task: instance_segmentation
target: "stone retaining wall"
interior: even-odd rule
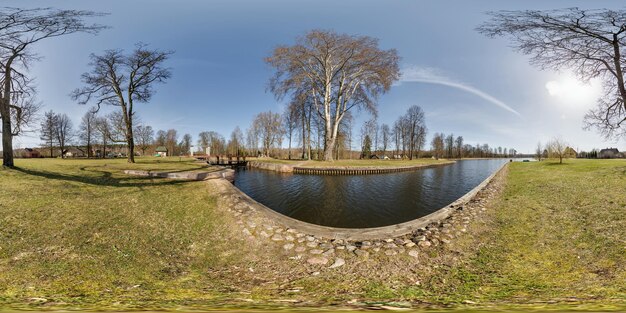
[[[412,166],[405,166],[353,167],[314,167],[285,164],[254,161],[250,161],[247,165],[249,167],[257,168],[279,172],[286,173],[321,175],[357,175],[374,174],[391,173],[407,171],[412,171],[421,169],[447,165],[455,163],[455,161],[444,162],[435,164],[424,164]]]
[[[505,163],[500,168],[472,190],[449,205],[435,212],[417,219],[403,223],[388,226],[371,228],[357,228],[359,229],[330,227],[313,224],[298,220],[279,213],[257,202],[234,186],[230,186],[230,193],[234,194],[239,201],[254,210],[261,212],[271,220],[283,225],[287,228],[294,229],[301,232],[321,238],[330,239],[357,240],[368,240],[399,237],[409,234],[430,224],[438,223],[446,219],[455,211],[467,203],[489,184],[491,180],[503,170],[509,163]]]
[[[294,169],[292,165],[287,164],[273,163],[262,162],[256,161],[251,161],[247,162],[247,167],[250,167],[279,172],[285,173],[289,173],[293,172]]]
[[[133,170],[124,170],[124,173],[128,175],[150,177],[167,178],[171,179],[194,180],[198,180],[217,179],[222,178],[232,182],[234,181],[234,170],[225,168],[220,170],[211,172],[196,172],[192,171],[176,172],[163,172],[155,171]]]
[[[507,168],[505,164],[501,169],[459,202],[464,204],[444,208],[440,216],[430,218],[431,223],[416,229],[407,229],[411,232],[401,235],[393,230],[394,225],[386,228],[391,232],[379,232],[371,239],[365,240],[359,236],[351,236],[341,239],[319,233],[320,226],[314,225],[310,228],[302,227],[306,223],[298,222],[291,224],[291,219],[259,204],[252,200],[227,181],[220,179],[206,181],[218,192],[218,206],[236,217],[235,225],[228,225],[232,231],[251,243],[265,245],[281,245],[284,256],[291,260],[300,260],[316,268],[324,267],[332,269],[348,264],[360,263],[369,258],[397,258],[411,262],[420,262],[425,256],[424,252],[441,245],[454,245],[453,240],[460,238],[469,230],[473,221],[480,219],[480,215],[487,211],[488,204],[502,192],[506,178]]]

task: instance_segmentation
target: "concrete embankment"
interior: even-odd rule
[[[153,171],[137,170],[125,170],[124,173],[128,175],[141,176],[148,177],[167,178],[171,179],[192,180],[197,180],[218,179],[222,178],[232,182],[234,181],[234,170],[225,168],[220,170],[212,171],[194,171],[172,172]]]
[[[324,167],[304,166],[297,164],[285,164],[256,161],[248,161],[248,167],[250,167],[279,172],[286,173],[322,175],[355,175],[374,174],[391,173],[407,171],[411,171],[428,168],[452,164],[456,161],[451,161],[433,164],[424,164],[408,166],[389,166],[355,167],[348,167],[332,166]]]
[[[258,168],[261,169],[268,170],[285,173],[290,173],[294,171],[294,169],[293,165],[286,164],[274,163],[255,161],[249,161],[247,164],[248,167]]]

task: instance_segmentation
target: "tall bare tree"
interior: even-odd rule
[[[190,151],[192,144],[192,137],[190,134],[186,133],[187,134],[184,134],[182,139],[179,145],[182,154],[188,154]]]
[[[431,145],[435,158],[439,159],[439,158],[443,157],[444,153],[444,145],[445,135],[442,133],[435,133],[432,140]]]
[[[48,147],[50,154],[51,159],[54,155],[53,152],[54,146],[56,139],[56,135],[57,115],[53,111],[45,112],[44,117],[41,123],[40,138],[45,144]]]
[[[125,139],[128,150],[128,163],[134,163],[134,145],[133,126],[135,110],[134,103],[145,103],[149,101],[154,93],[154,84],[163,83],[171,76],[171,71],[162,65],[173,52],[148,49],[146,45],[139,43],[131,54],[126,55],[122,50],[106,50],[103,55],[91,54],[91,61],[92,71],[82,75],[82,79],[86,86],[75,90],[72,94],[73,99],[77,100],[81,104],[86,104],[93,99],[99,108],[101,104],[118,106],[123,117],[125,128]]]
[[[299,112],[297,106],[288,106],[283,113],[283,128],[288,139],[288,159],[292,159],[292,139],[294,131],[298,125],[299,121],[299,115],[298,117]]]
[[[55,136],[60,149],[61,157],[64,158],[67,152],[67,145],[72,139],[74,135],[73,130],[73,125],[71,120],[67,114],[57,114],[55,132]]]
[[[425,119],[423,110],[418,105],[414,105],[408,108],[406,115],[403,120],[404,126],[404,131],[408,133],[408,136],[404,135],[409,138],[409,159],[413,160],[414,156],[419,158],[419,152],[424,144],[426,128],[425,127]]]
[[[135,141],[136,147],[140,149],[142,156],[145,156],[145,153],[148,148],[153,145],[154,141],[154,131],[152,127],[148,125],[137,125],[134,131]]]
[[[463,153],[464,139],[462,136],[457,136],[455,140],[455,146],[456,154],[457,158],[461,159],[463,157]]]
[[[293,95],[307,94],[312,101],[314,109],[324,123],[324,160],[333,161],[333,151],[340,123],[348,111],[354,107],[359,107],[376,114],[376,100],[379,95],[389,90],[393,82],[399,79],[400,73],[398,63],[399,58],[395,50],[382,50],[378,48],[378,40],[367,36],[352,36],[328,31],[314,30],[298,38],[294,46],[278,46],[265,61],[276,69],[275,75],[270,81],[270,89],[279,99],[289,94]]]
[[[87,157],[89,158],[93,156],[92,149],[92,144],[94,136],[95,126],[95,122],[97,117],[96,113],[95,108],[87,111],[81,120],[81,124],[79,126],[79,136],[81,141],[85,143],[87,152]]]
[[[261,143],[263,147],[263,153],[266,157],[270,155],[270,149],[276,145],[280,140],[283,135],[283,131],[280,114],[269,111],[267,112],[262,112],[257,115],[253,121],[253,124],[261,139]]]
[[[626,120],[626,87],[624,77],[624,67],[626,63],[626,10],[585,10],[577,8],[566,9],[545,11],[510,11],[490,12],[491,20],[478,27],[478,31],[490,37],[505,36],[510,38],[516,50],[531,56],[531,64],[543,69],[561,70],[566,69],[572,70],[580,80],[587,82],[591,79],[601,79],[604,89],[603,95],[598,101],[596,108],[589,111],[585,117],[585,128],[595,128],[607,138],[626,135],[626,130],[623,124]]]
[[[166,132],[163,130],[158,130],[155,137],[155,145],[158,146],[165,146],[166,138]]]
[[[95,123],[95,128],[97,136],[101,141],[101,148],[100,157],[105,159],[106,155],[107,143],[109,143],[109,139],[111,136],[111,127],[109,122],[106,117],[97,117]]]
[[[228,145],[229,154],[237,157],[241,156],[242,152],[242,148],[244,145],[244,136],[239,126],[236,126],[234,130],[231,132],[230,139]]]
[[[178,134],[177,130],[173,129],[170,129],[166,131],[165,145],[168,150],[168,155],[174,156],[178,154],[177,147],[178,141]]]
[[[210,147],[210,155],[218,155],[224,153],[225,147],[225,141],[224,137],[220,134],[214,131],[203,131],[198,134],[198,146],[200,146],[203,151]]]
[[[449,135],[445,137],[445,157],[448,158],[453,158],[454,146],[454,140],[455,138],[453,134],[449,134]]]
[[[35,92],[31,85],[32,78],[27,75],[28,65],[40,58],[33,50],[33,45],[42,40],[80,32],[96,34],[105,27],[97,24],[85,24],[84,19],[103,15],[102,14],[89,11],[69,10],[58,10],[47,8],[25,9],[4,7],[0,9],[0,117],[2,121],[2,129],[3,165],[10,167],[14,166],[13,147],[13,137],[19,135],[23,127],[32,121],[33,114],[39,106],[31,99]]]
[[[391,139],[391,132],[390,128],[388,124],[383,123],[381,126],[382,147],[383,156],[385,156]]]

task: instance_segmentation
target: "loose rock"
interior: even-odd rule
[[[317,257],[312,257],[308,259],[307,260],[308,263],[314,265],[323,265],[327,264],[329,260],[327,258],[319,256],[315,256]]]
[[[342,258],[336,258],[335,261],[329,268],[337,268],[342,266],[345,265],[345,260]]]

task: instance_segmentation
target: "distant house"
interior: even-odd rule
[[[576,158],[577,154],[577,153],[574,149],[570,147],[566,147],[565,151],[564,152],[564,158]]]
[[[613,148],[609,148],[605,149],[602,149],[598,154],[598,158],[607,159],[618,158],[622,158],[623,156],[624,155],[617,150],[619,149]]]
[[[14,152],[14,156],[17,158],[40,158],[41,156],[40,152],[34,149],[30,148],[26,148],[22,149],[15,149]]]
[[[73,147],[65,150],[65,156],[68,157],[86,157],[86,152],[78,148]]]
[[[389,158],[388,156],[384,155],[372,155],[371,154],[370,159],[381,159],[388,160]]]
[[[164,146],[157,146],[155,150],[155,156],[163,157],[167,157],[168,153],[168,149]]]

